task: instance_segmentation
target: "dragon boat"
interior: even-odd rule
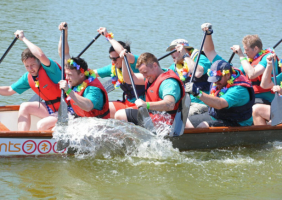
[[[235,146],[247,146],[260,145],[276,141],[282,141],[282,124],[277,126],[272,126],[268,125],[262,126],[236,127],[217,127],[203,128],[185,129],[184,134],[178,137],[167,137],[172,143],[174,148],[177,148],[181,151],[205,149],[223,148]],[[56,152],[57,144],[56,139],[52,139],[52,131],[36,131],[36,123],[40,119],[32,115],[31,120],[31,131],[17,131],[17,119],[19,107],[18,105],[15,106],[0,106],[0,157],[19,156],[30,156],[53,155],[58,155],[65,154],[69,151],[66,149],[60,152]]]

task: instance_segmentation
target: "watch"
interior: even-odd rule
[[[183,59],[187,58],[185,57],[189,57],[191,56],[187,53],[186,52],[183,56]]]

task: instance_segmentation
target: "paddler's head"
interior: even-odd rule
[[[244,52],[247,56],[248,58],[252,59],[261,51],[263,47],[262,42],[258,35],[248,35],[244,37],[242,41],[244,50]]]
[[[136,64],[136,67],[139,71],[144,77],[146,79],[151,83],[155,81],[160,74],[164,72],[162,70],[160,67],[158,60],[153,54],[149,53],[144,53],[139,56],[139,57]]]
[[[184,48],[187,54],[191,55],[190,51],[194,49],[192,46],[190,46],[188,41],[184,39],[175,39],[177,40],[173,40],[170,45],[166,50],[166,51],[170,51],[174,50],[177,45],[183,45]],[[184,60],[179,51],[177,51],[172,54],[171,55],[175,64],[183,64]]]
[[[26,68],[26,69],[32,76],[36,76],[38,75],[38,71],[40,67],[40,65],[41,65],[39,60],[33,55],[29,49],[30,48],[28,48],[24,50],[21,55],[21,59]]]
[[[86,78],[85,71],[87,74],[88,66],[84,59],[75,57],[71,57],[73,58],[68,59],[66,63],[65,64],[65,75],[69,85],[72,87],[76,86],[82,83]]]
[[[109,58],[111,59],[113,64],[116,64],[114,65],[118,68],[122,68],[122,60],[119,56],[119,55],[115,50],[113,46],[111,46],[109,50]],[[119,44],[130,53],[131,52],[130,49],[130,43],[128,42],[125,43],[121,41],[118,41]]]
[[[228,83],[227,81],[229,80],[233,72],[233,69],[231,65],[227,62],[223,60],[217,60],[217,61],[213,63],[207,73],[208,77],[208,82],[211,82],[216,84],[219,89],[221,89],[227,85]]]

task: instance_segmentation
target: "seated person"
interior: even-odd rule
[[[272,63],[272,59],[276,59],[276,55],[274,53],[267,56],[267,66],[265,71],[263,74],[260,86],[265,89],[267,89],[272,88],[270,89],[274,92],[278,92],[281,96],[282,94],[282,90],[280,85],[274,85],[272,74],[272,68],[273,70]],[[271,107],[270,105],[262,104],[257,104],[253,106],[253,117],[254,125],[266,125],[269,121],[270,123],[270,117]],[[282,73],[280,73],[280,74],[276,76],[277,82],[277,84],[280,84],[282,80]]]
[[[201,100],[210,107],[208,113],[197,115],[192,116],[188,119],[191,121],[189,128],[199,127],[200,128],[206,128],[212,126],[251,126],[253,121],[252,116],[252,108],[255,99],[254,95],[254,91],[252,87],[251,82],[242,74],[240,70],[235,69],[227,62],[222,60],[218,60],[212,64],[211,68],[208,72],[209,77],[208,81],[214,83],[210,91],[210,95],[203,92],[193,83],[186,83],[185,91],[188,93],[193,95]]]
[[[199,50],[196,49],[189,45],[188,41],[183,39],[178,39],[171,42],[170,46],[168,47],[166,51],[171,51],[174,49],[178,50],[171,55],[173,59],[174,63],[168,68],[175,72],[180,78],[184,84],[190,81],[192,74],[194,70],[195,64],[199,54]],[[211,63],[205,55],[201,51],[199,61],[193,82],[204,92],[208,93],[210,88],[211,83],[207,81],[208,77],[207,72],[211,65]],[[189,116],[202,113],[208,111],[208,106],[206,105],[200,100],[196,98],[192,95],[190,95],[191,101],[192,102],[189,111]]]

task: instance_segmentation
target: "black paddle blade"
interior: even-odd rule
[[[156,135],[156,131],[154,125],[147,109],[141,106],[141,107],[138,108],[138,116],[137,114],[138,125],[143,127],[150,131]]]
[[[102,84],[107,92],[108,93],[109,93],[114,90],[115,90],[115,88],[113,84],[112,83],[111,79],[103,83]]]
[[[274,126],[278,125],[278,124],[282,123],[282,98],[278,95],[280,94],[275,93],[275,96],[271,104],[271,125]]]
[[[58,112],[58,119],[57,124],[63,126],[67,126],[68,124],[68,107],[64,99],[65,98],[61,98],[60,106]]]
[[[191,101],[191,99],[189,94],[185,94],[184,98],[182,99],[181,106],[180,105],[175,116],[174,122],[173,122],[169,136],[171,137],[176,136],[180,136],[183,134],[185,127],[186,122],[188,117]]]
[[[65,141],[66,140],[59,140],[57,143],[57,149],[55,150],[60,151],[61,151],[68,147],[70,144],[69,140]]]

